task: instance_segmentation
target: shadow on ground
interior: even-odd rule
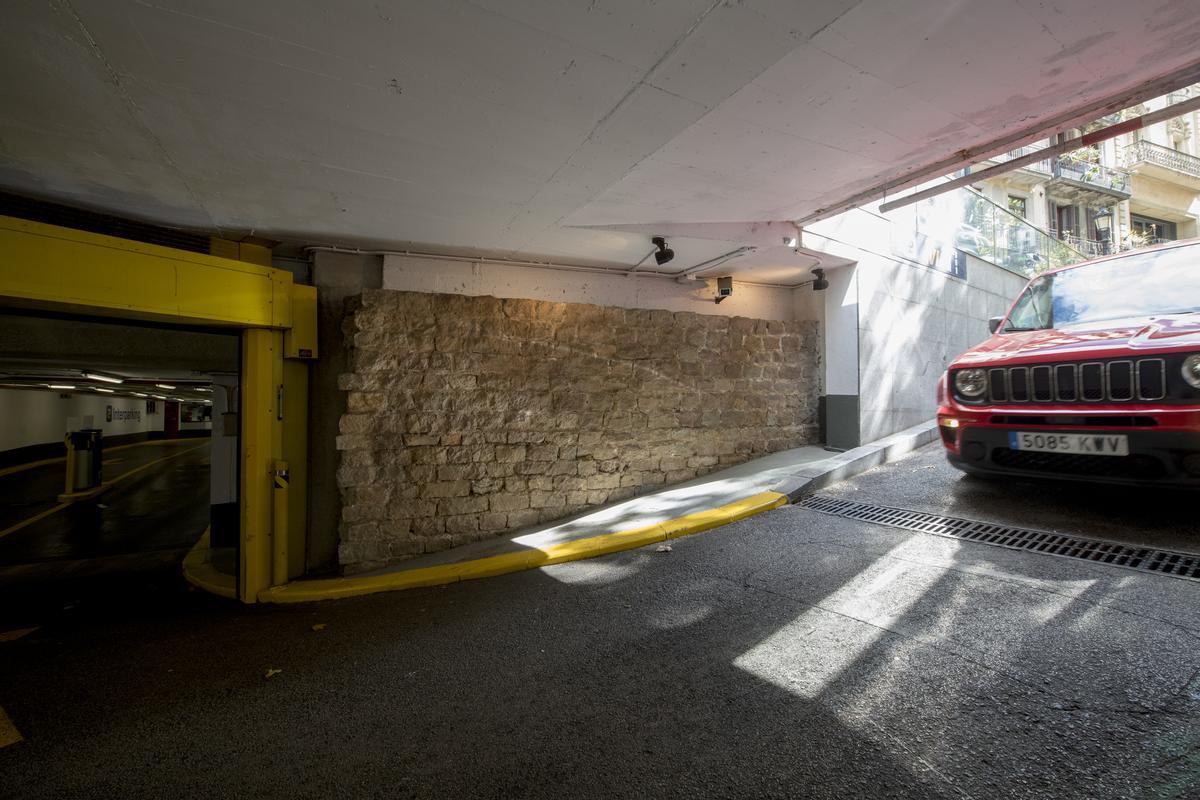
[[[284,797],[743,797],[882,798],[1187,797],[1199,790],[1195,714],[1200,709],[1195,584],[847,522],[792,507],[675,543],[671,554],[641,550],[482,581],[298,607],[248,608],[166,588],[145,606],[94,607],[8,645],[0,665],[0,699],[28,741],[0,751],[0,786],[21,797],[157,797],[165,794]]]

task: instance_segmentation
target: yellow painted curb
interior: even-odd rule
[[[185,579],[196,587],[217,595],[231,599],[236,599],[236,578],[221,572],[212,566],[209,559],[210,541],[210,528],[206,528],[205,532],[184,558],[182,568]]]
[[[4,477],[41,466],[64,462],[67,457],[61,456],[0,468],[0,477]],[[169,444],[186,440],[180,439],[175,440],[161,439],[151,439],[134,443],[102,448],[105,454],[130,448],[153,445]]]
[[[261,591],[258,595],[259,602],[294,603],[345,598],[386,591],[441,585],[504,574],[619,552],[709,530],[787,504],[787,496],[776,492],[764,492],[719,507],[698,512],[665,522],[527,550],[472,560],[370,575],[297,581]]]
[[[0,707],[0,748],[7,747],[22,741],[23,737],[2,707]]]

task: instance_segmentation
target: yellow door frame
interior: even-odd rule
[[[270,251],[261,245],[226,242],[212,248],[242,260],[190,252],[0,215],[0,305],[139,320],[240,329],[242,333],[240,506],[241,510],[239,599],[256,603],[259,593],[299,575],[303,565],[305,488],[302,469],[276,490],[275,473],[280,463],[302,464],[306,461],[307,371],[294,364],[285,368],[285,357],[304,360],[316,358],[316,288],[295,284],[291,272],[270,268]],[[283,499],[273,496],[278,490],[288,493]]]

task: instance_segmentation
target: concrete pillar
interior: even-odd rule
[[[857,264],[826,270],[829,287],[824,293],[824,389],[821,401],[821,418],[825,444],[836,449],[850,449],[860,445],[859,349],[859,301],[857,275]]]
[[[344,393],[338,390],[338,376],[347,370],[346,350],[342,328],[347,298],[358,296],[365,289],[382,288],[382,256],[314,252],[312,273],[313,283],[318,287],[318,345],[320,356],[313,366],[309,396],[309,525],[306,564],[309,573],[336,569],[341,502],[336,476],[339,461],[336,443],[341,417],[345,410]]]
[[[238,498],[238,465],[237,398],[238,377],[236,373],[213,375],[213,421],[210,476],[210,543],[212,547],[224,547],[237,545],[239,533]]]

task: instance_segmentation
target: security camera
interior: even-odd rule
[[[718,304],[727,297],[731,296],[733,292],[732,276],[717,277],[717,295],[714,302]]]

